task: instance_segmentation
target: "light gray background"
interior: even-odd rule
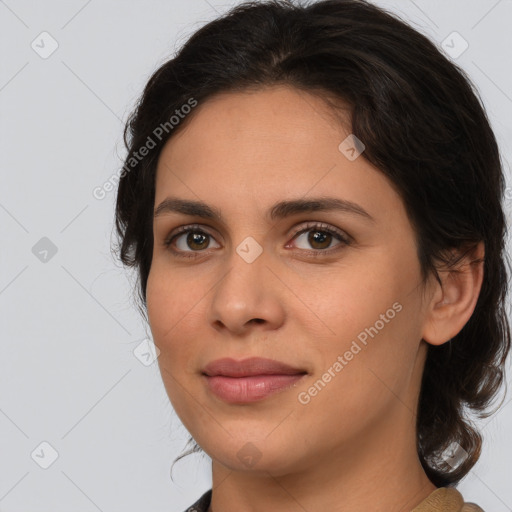
[[[0,273],[1,354],[0,361],[0,510],[4,512],[32,511],[181,512],[210,487],[209,458],[192,455],[175,464],[174,483],[170,478],[170,464],[183,449],[188,435],[171,408],[156,363],[146,366],[133,353],[149,333],[139,317],[131,295],[133,279],[110,254],[115,191],[98,201],[91,194],[117,171],[125,154],[121,139],[123,124],[150,74],[196,29],[234,4],[202,0],[103,1],[97,0],[50,1],[0,0],[0,142],[1,152],[0,225],[1,232]],[[481,92],[510,173],[512,129],[512,0],[453,1],[404,0],[376,2],[393,10],[441,45],[454,30],[470,45],[464,53],[454,58],[470,75]],[[488,512],[512,511],[512,440],[512,406],[507,395],[505,405],[495,417],[480,422],[486,442],[480,462],[459,487],[466,499],[480,504]],[[39,55],[51,49],[52,40],[41,32],[47,31],[59,46],[47,59]],[[43,442],[49,443],[59,456],[46,470],[40,466],[51,462],[51,450]],[[49,241],[38,242],[46,236],[58,251],[45,253]],[[512,208],[512,189],[507,189],[507,213]],[[463,40],[455,39],[454,50],[462,49]]]

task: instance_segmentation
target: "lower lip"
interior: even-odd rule
[[[223,400],[232,403],[245,403],[259,401],[269,396],[284,390],[292,386],[306,375],[304,374],[296,374],[292,375],[259,375],[243,377],[209,376],[205,376],[208,387],[210,391]]]

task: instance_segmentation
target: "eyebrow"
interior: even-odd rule
[[[320,198],[285,200],[274,204],[268,211],[267,216],[270,220],[281,219],[294,215],[302,213],[308,213],[324,211],[339,211],[350,214],[359,216],[374,223],[376,222],[372,216],[358,204],[347,200],[330,197],[318,197]],[[153,213],[155,218],[166,213],[178,213],[190,216],[194,216],[217,221],[225,223],[220,210],[201,201],[189,200],[181,199],[173,197],[168,197],[160,203]]]

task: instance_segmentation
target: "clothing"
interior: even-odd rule
[[[448,487],[442,487],[435,490],[410,512],[484,512],[482,508],[473,503],[465,503],[460,492],[454,488]],[[195,503],[183,512],[206,512],[211,502],[212,488],[203,494]]]
[[[465,502],[460,492],[454,488],[450,487],[441,487],[432,492],[429,496],[413,509],[411,512],[485,512],[478,505],[469,502]]]

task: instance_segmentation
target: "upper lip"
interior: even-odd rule
[[[237,360],[230,358],[222,358],[209,363],[203,369],[203,374],[210,376],[216,376],[220,375],[230,377],[241,377],[259,375],[284,375],[303,374],[308,373],[303,369],[296,368],[282,362],[265,358],[254,357],[241,360]]]

